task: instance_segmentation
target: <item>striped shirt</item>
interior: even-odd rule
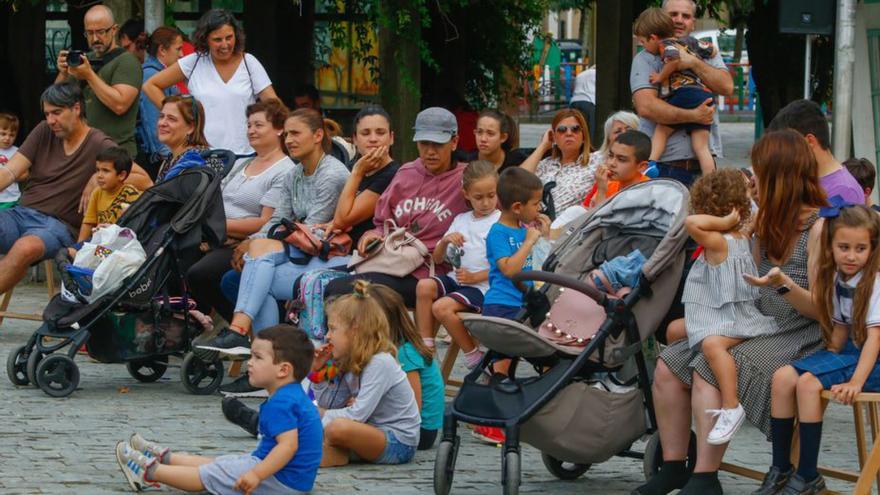
[[[837,324],[848,325],[852,325],[853,298],[862,275],[861,271],[848,280],[841,280],[839,273],[835,275],[835,286],[833,302],[833,306],[832,321]],[[880,277],[880,275],[875,275],[875,282],[868,308],[866,318],[866,327],[870,327],[880,325],[880,291],[878,291],[878,286],[876,277]]]

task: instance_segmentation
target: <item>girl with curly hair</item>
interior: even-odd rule
[[[774,332],[776,328],[773,318],[761,314],[755,305],[759,290],[749,285],[744,278],[743,274],[756,275],[757,271],[745,226],[751,213],[750,201],[746,185],[739,170],[728,169],[714,172],[699,179],[693,186],[691,192],[691,214],[684,223],[691,237],[704,248],[689,273],[682,298],[685,308],[685,318],[676,322],[679,326],[684,323],[689,346],[702,351],[718,381],[722,399],[722,409],[710,409],[705,412],[717,417],[714,427],[708,434],[708,444],[719,445],[729,442],[746,417],[737,397],[737,368],[729,349],[749,338]]]

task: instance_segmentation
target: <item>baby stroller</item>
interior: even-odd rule
[[[541,450],[544,464],[559,479],[576,479],[595,464],[616,456],[662,459],[658,438],[654,437],[644,453],[630,451],[631,443],[656,429],[651,397],[649,368],[642,350],[643,341],[654,333],[672,305],[685,262],[684,246],[687,236],[683,223],[688,211],[688,190],[676,181],[659,179],[631,186],[571,224],[543,265],[543,271],[524,272],[513,278],[517,281],[541,281],[543,286],[530,292],[518,321],[475,315],[464,315],[464,325],[489,351],[480,366],[467,375],[455,399],[447,409],[434,469],[434,493],[444,495],[450,492],[459,445],[458,422],[502,428],[506,437],[501,453],[503,494],[518,494],[520,483],[520,440]],[[641,270],[639,284],[621,298],[610,297],[584,282],[591,271],[605,261],[629,253],[638,248],[647,259]],[[567,323],[583,338],[555,331],[551,320],[560,303],[582,313],[568,316]],[[495,358],[512,358],[507,378],[495,374],[489,379],[483,370]],[[519,377],[516,373],[517,365],[524,361],[533,366],[537,375]],[[596,382],[611,376],[624,387],[601,388]]]
[[[189,315],[190,303],[187,297],[184,282],[186,267],[196,260],[201,241],[217,248],[226,241],[225,216],[220,188],[222,178],[232,162],[224,150],[210,152],[218,159],[205,167],[190,169],[175,177],[150,188],[124,212],[117,225],[134,230],[147,256],[146,261],[115,290],[91,302],[68,302],[60,293],[50,301],[43,313],[43,323],[25,344],[13,350],[7,360],[7,373],[12,383],[19,386],[36,385],[50,396],[63,397],[72,394],[79,384],[79,371],[74,359],[83,343],[90,358],[105,363],[126,363],[129,373],[140,382],[158,381],[167,369],[169,355],[184,357],[181,372],[183,384],[191,393],[208,394],[216,390],[223,378],[223,367],[221,361],[205,362],[191,353],[192,341],[202,330]],[[75,279],[67,275],[67,253],[62,250],[56,258],[65,286],[74,293],[80,290]]]

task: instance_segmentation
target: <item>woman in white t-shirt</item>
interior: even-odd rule
[[[222,9],[212,9],[201,16],[193,36],[196,52],[184,57],[152,77],[144,84],[142,90],[157,107],[162,101],[164,89],[185,80],[191,94],[201,102],[206,112],[205,134],[211,147],[228,149],[238,154],[246,154],[254,152],[248,143],[245,113],[246,108],[258,99],[262,101],[277,97],[266,71],[257,59],[244,51],[245,36],[240,24],[229,11]]]

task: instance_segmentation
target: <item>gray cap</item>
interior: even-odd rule
[[[450,141],[452,137],[457,134],[457,122],[455,117],[452,113],[445,109],[440,107],[430,107],[420,112],[417,116],[414,127],[415,134],[414,135],[413,142],[426,141],[443,144]]]

